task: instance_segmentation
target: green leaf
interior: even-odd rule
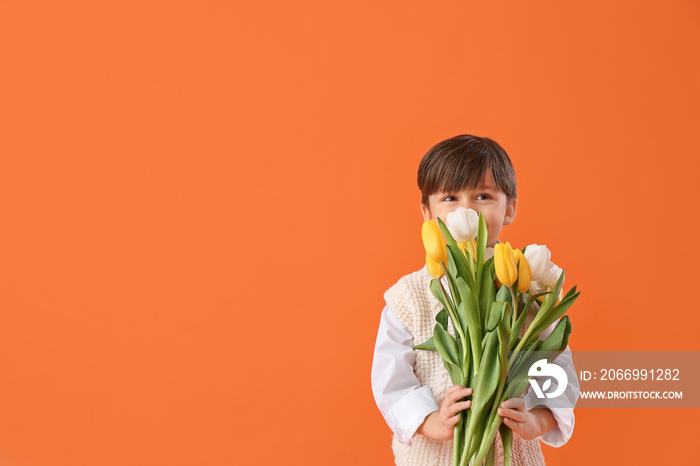
[[[489,314],[489,319],[485,330],[488,332],[492,332],[499,324],[503,318],[506,306],[509,306],[509,304],[504,302],[494,302],[491,307],[491,310]]]
[[[437,221],[438,225],[444,236],[448,245],[451,245],[455,250],[459,250],[458,246],[451,233],[441,218],[437,217]]]
[[[485,220],[483,214],[479,213],[479,222],[476,246],[476,256],[477,269],[476,273],[477,281],[477,293],[481,290],[482,271],[484,266],[484,259],[485,251],[488,239],[488,232]]]
[[[474,367],[471,363],[471,357],[472,353],[470,349],[471,342],[468,332],[465,336],[466,341],[462,347],[464,348],[464,354],[462,354],[462,368],[464,377],[465,377],[463,385],[466,387],[471,386],[467,384],[469,384],[474,371]]]
[[[459,277],[463,277],[467,282],[472,290],[475,288],[474,279],[472,274],[468,269],[466,258],[458,249],[454,249],[448,244],[449,267],[452,267],[451,277],[455,280]]]
[[[458,312],[460,319],[464,319],[465,328],[469,334],[469,338],[471,343],[472,353],[476,367],[478,367],[481,356],[481,346],[480,344],[483,334],[479,317],[479,313],[477,303],[471,291],[463,279],[459,277],[456,282],[457,287],[463,299],[460,304]]]
[[[496,286],[494,282],[494,265],[493,258],[490,258],[484,265],[482,273],[480,290],[479,295],[479,316],[482,327],[485,327],[488,311],[496,298]]]
[[[564,351],[565,350],[569,340],[572,330],[571,322],[568,316],[564,316],[564,319],[566,319],[566,326],[564,338],[562,342],[562,346],[560,347],[560,351]]]
[[[508,287],[502,284],[496,295],[496,301],[505,302],[507,302],[511,304],[512,299],[510,291]]]
[[[504,366],[507,362],[507,353],[510,334],[511,316],[511,312],[510,305],[503,302],[502,317],[499,323],[497,324],[496,329],[499,341],[499,352],[501,359],[501,365]]]
[[[461,296],[463,296],[462,303],[464,307],[466,323],[467,327],[475,325],[479,328],[482,326],[478,325],[478,314],[479,316],[478,306],[472,291],[462,277],[458,277],[456,281],[456,285]]]
[[[446,240],[448,246],[448,253],[451,246],[453,254],[457,257],[456,261],[454,257],[450,257],[450,264],[454,263],[458,270],[461,275],[464,270],[468,270],[468,265],[466,261],[466,257],[460,251],[460,249],[444,222],[438,216],[437,222]],[[466,273],[462,276],[470,277],[472,273]],[[473,276],[471,280],[473,283]]]
[[[458,365],[460,361],[460,352],[455,338],[450,334],[440,325],[436,325],[434,329],[434,333],[433,337],[436,348],[442,357],[444,361],[450,362],[455,365]]]
[[[443,296],[441,289],[441,285],[438,279],[433,278],[430,283],[430,287],[431,291],[438,301],[442,304],[444,308],[448,308],[450,303],[448,304]],[[448,298],[449,300],[449,295]]]
[[[477,260],[477,264],[483,265],[484,261],[483,259],[484,257],[488,239],[488,232],[486,222],[484,217],[482,213],[479,213],[479,221],[476,245]]]
[[[559,321],[555,328],[549,336],[545,339],[541,345],[540,350],[546,352],[555,351],[559,350],[563,341],[565,333],[567,319],[563,319]]]
[[[532,333],[532,335],[539,335],[539,333],[545,329],[555,321],[562,317],[563,315],[579,296],[580,292],[577,292],[570,296],[565,300],[563,300],[549,312],[547,316],[537,323]],[[532,325],[536,324],[534,320]]]
[[[461,369],[456,365],[448,361],[443,361],[443,362],[450,375],[452,383],[456,385],[462,385],[465,383],[463,374]]]
[[[562,300],[567,298],[575,293],[576,291],[577,286],[575,285],[566,293]]]
[[[571,323],[568,316],[564,316],[557,324],[555,328],[549,336],[544,341],[540,340],[541,342],[537,351],[541,353],[546,353],[545,358],[551,362],[562,353],[568,344],[568,340],[571,330]]]
[[[437,351],[437,349],[434,342],[434,337],[431,337],[423,343],[416,345],[412,346],[413,349],[418,350],[433,351]]]
[[[532,358],[531,351],[536,351],[540,344],[541,344],[542,340],[536,339],[528,343],[522,350],[515,352],[509,353],[509,367],[511,373],[515,373],[514,371],[525,361],[531,356]],[[534,362],[534,359],[531,361]]]
[[[501,370],[498,349],[498,339],[495,331],[488,334],[479,371],[475,374],[473,382],[473,390],[471,411],[468,423],[467,438],[474,434],[477,425],[482,421],[485,409],[495,392],[501,376]]]
[[[551,294],[547,298],[543,304],[541,308],[541,312],[547,313],[554,305],[558,298],[562,287],[565,275],[563,270],[554,287],[551,291]]]
[[[510,335],[511,327],[511,306],[504,302],[505,306],[503,309],[503,317],[502,317],[498,328],[501,328]],[[507,344],[507,340],[503,344]]]
[[[515,338],[519,336],[521,331],[523,327],[528,314],[530,313],[531,306],[535,304],[536,299],[541,296],[545,295],[552,292],[543,292],[533,295],[529,296],[521,313],[519,314],[517,319],[511,330],[510,342],[509,343],[509,348],[513,348],[515,342]]]
[[[443,306],[443,309],[436,315],[435,319],[446,331],[448,327],[448,318],[449,316],[447,311]]]
[[[543,330],[564,313],[562,312],[557,318],[551,318],[551,311],[559,295],[565,277],[565,273],[563,270],[560,276],[556,283],[554,288],[551,293],[544,302],[532,322],[526,333],[528,341],[532,337],[536,337]]]
[[[518,346],[516,345],[520,342],[520,338],[519,335],[516,335],[513,339],[513,335],[515,335],[512,331],[511,333],[511,341],[514,343],[510,344],[509,342],[509,348],[511,348],[514,346]]]
[[[458,266],[457,262],[454,259],[455,251],[448,243],[447,248],[448,261],[447,266],[447,271],[450,276],[453,280],[457,276],[458,272],[457,268]]]

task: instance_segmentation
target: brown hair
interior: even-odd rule
[[[515,173],[512,163],[504,149],[497,143],[491,139],[469,135],[460,135],[441,142],[432,147],[423,157],[419,165],[417,181],[422,194],[422,205],[429,206],[428,197],[435,192],[458,191],[465,189],[472,189],[480,185],[490,169],[496,188],[507,195],[509,200],[517,198],[517,187]]]

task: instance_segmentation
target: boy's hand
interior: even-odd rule
[[[558,425],[550,410],[546,408],[534,408],[529,411],[525,409],[525,401],[521,398],[513,398],[503,402],[497,412],[503,419],[503,421],[512,431],[516,433],[525,440],[531,440],[540,436],[553,429]]]
[[[454,426],[459,422],[459,412],[463,411],[471,406],[471,401],[459,401],[467,396],[471,395],[473,390],[460,385],[453,385],[447,389],[445,398],[439,411],[435,411],[426,417],[423,423],[417,430],[417,432],[431,439],[444,441],[453,439]]]

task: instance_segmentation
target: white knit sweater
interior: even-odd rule
[[[433,296],[429,288],[431,277],[425,267],[402,278],[385,293],[384,299],[396,316],[410,331],[416,343],[422,343],[432,336],[435,323],[435,317],[442,307],[438,300]],[[453,461],[453,441],[438,441],[416,434],[409,445],[402,444],[394,437],[393,448],[396,466],[451,466]],[[417,351],[414,371],[421,384],[429,386],[438,404],[442,404],[447,389],[451,384],[450,378],[443,364],[439,353],[430,351]],[[539,466],[545,464],[538,439],[527,441],[513,433],[512,466]],[[497,465],[504,465],[502,441],[498,433],[496,437],[497,451]]]

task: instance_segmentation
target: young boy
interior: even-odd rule
[[[459,401],[472,394],[472,388],[452,386],[439,354],[435,352],[412,350],[412,345],[422,343],[432,336],[436,314],[442,307],[429,290],[431,277],[424,268],[402,278],[385,293],[386,306],[382,313],[375,349],[372,371],[372,388],[377,405],[394,434],[393,449],[397,465],[451,465],[453,452],[453,429],[459,419],[459,412],[470,407],[471,401]],[[467,135],[461,135],[442,142],[430,149],[421,160],[418,171],[418,185],[422,194],[421,209],[425,220],[446,219],[446,214],[462,206],[483,214],[488,228],[487,255],[492,253],[502,227],[513,222],[517,205],[516,182],[513,166],[506,152],[493,140]],[[514,398],[503,403],[498,413],[513,432],[512,465],[544,465],[544,460],[538,440],[555,447],[565,444],[572,434],[574,423],[573,409],[526,408],[523,398]],[[500,434],[497,438],[498,461],[503,464]],[[544,339],[554,329],[554,323],[539,336]],[[559,358],[570,359],[569,347]]]

